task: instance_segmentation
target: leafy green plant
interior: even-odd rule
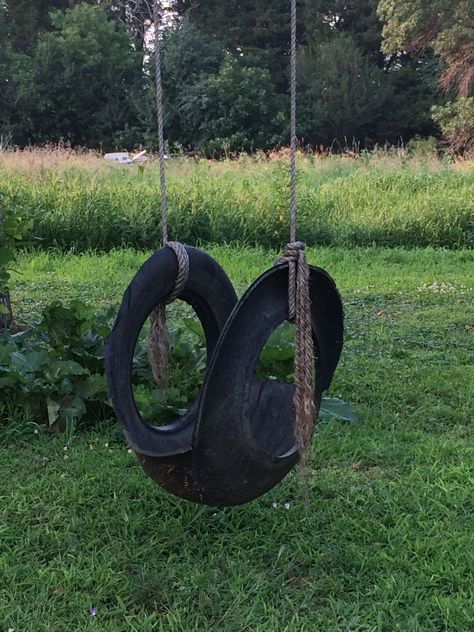
[[[41,321],[26,331],[13,334],[5,333],[0,336],[0,387],[8,400],[27,410],[38,423],[46,423],[51,429],[60,430],[72,427],[79,419],[95,419],[104,416],[108,398],[104,372],[103,337],[108,331],[107,326],[97,325],[95,310],[77,302],[67,307],[55,302],[44,310]]]
[[[146,330],[142,335],[137,346],[134,357],[133,376],[135,401],[143,417],[150,423],[157,425],[166,424],[177,416],[185,413],[191,403],[196,397],[203,380],[206,366],[206,353],[204,333],[201,326],[192,318],[185,317],[180,319],[178,325],[169,329],[171,382],[169,389],[165,392],[159,390],[154,382],[148,361],[146,349]]]
[[[274,331],[268,340],[260,356],[257,367],[257,376],[261,378],[291,382],[294,377],[294,329],[289,323],[285,323]],[[320,419],[327,420],[334,418],[342,421],[355,422],[359,420],[357,413],[351,405],[339,398],[322,398],[320,409]]]
[[[57,301],[43,309],[41,320],[25,331],[14,334],[5,333],[0,336],[0,388],[10,404],[24,410],[38,423],[46,424],[52,431],[73,431],[78,422],[89,423],[105,418],[112,414],[109,403],[104,363],[103,342],[109,331],[108,323],[113,315],[105,312],[98,315],[93,308],[76,300],[66,306]],[[166,424],[178,415],[183,415],[197,395],[203,380],[206,366],[206,345],[202,327],[191,318],[182,317],[170,331],[170,358],[172,381],[169,389],[165,393],[157,388],[149,366],[146,348],[147,330],[143,330],[135,351],[133,365],[133,386],[136,403],[143,417],[153,425]],[[293,378],[294,339],[292,326],[282,326],[271,336],[262,353],[257,372],[262,377],[290,382]],[[355,421],[356,415],[343,401],[333,402],[327,407],[323,401],[322,416]]]
[[[5,208],[0,197],[0,293],[5,293],[8,289],[8,284],[10,276],[9,271],[15,256],[15,249],[24,239],[33,226],[33,219],[25,220],[19,209],[12,210]],[[0,313],[6,313],[4,308],[0,304]]]

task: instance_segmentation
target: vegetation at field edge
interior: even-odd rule
[[[356,245],[468,247],[474,245],[474,170],[469,162],[450,164],[434,158],[432,154],[412,156],[406,149],[398,153],[363,154],[357,159],[345,157],[299,157],[299,237],[309,245]],[[107,250],[125,245],[141,248],[154,248],[161,240],[158,169],[155,164],[136,168],[112,166],[88,154],[83,158],[72,153],[54,153],[30,152],[3,152],[0,156],[0,202],[4,208],[33,221],[33,235],[40,247],[56,247],[81,251],[89,249]],[[230,243],[280,247],[288,240],[288,166],[284,152],[270,160],[264,156],[221,162],[181,159],[168,162],[169,217],[171,236],[185,243]]]

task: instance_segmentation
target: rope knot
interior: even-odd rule
[[[177,259],[178,265],[178,270],[175,285],[173,290],[166,303],[172,303],[182,294],[185,285],[189,276],[189,256],[184,245],[179,242],[171,241],[166,241],[165,246],[171,249],[174,253]]]
[[[289,322],[295,322],[297,307],[297,278],[299,269],[307,266],[304,243],[299,241],[289,242],[286,246],[284,254],[276,263],[288,263],[289,269]]]
[[[291,243],[286,244],[284,255],[280,259],[281,262],[293,262],[297,263],[299,260],[302,252],[304,254],[305,249],[305,245],[302,241],[289,242]]]

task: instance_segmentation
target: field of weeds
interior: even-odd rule
[[[353,156],[299,156],[299,237],[309,245],[431,246],[457,248],[474,246],[474,166],[471,161],[458,162],[403,150],[391,150]],[[125,166],[106,163],[99,154],[91,152],[78,153],[58,148],[42,150],[6,151],[0,152],[0,204],[33,220],[33,236],[41,246],[80,251],[91,249],[106,251],[116,247],[154,248],[161,240],[158,165],[154,160],[145,165]],[[270,156],[260,155],[219,162],[192,158],[173,158],[168,161],[171,236],[185,243],[227,243],[280,248],[288,239],[288,160],[284,151]]]

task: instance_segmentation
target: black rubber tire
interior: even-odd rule
[[[193,306],[205,329],[210,361],[201,393],[186,415],[164,428],[152,428],[142,420],[136,408],[131,388],[131,364],[138,333],[152,309],[171,293],[177,269],[175,255],[167,249],[158,252],[138,273],[125,295],[116,325],[106,344],[107,373],[114,407],[125,428],[125,434],[145,472],[158,484],[177,496],[196,502],[215,506],[238,505],[259,497],[280,482],[298,461],[298,450],[293,434],[294,420],[294,385],[257,379],[255,369],[260,353],[270,334],[288,318],[288,267],[285,263],[269,270],[256,280],[237,304],[232,286],[218,264],[205,254],[190,248],[190,276],[182,297]],[[316,385],[315,400],[319,408],[322,392],[329,387],[343,347],[343,312],[341,298],[332,279],[320,268],[310,268],[310,289],[312,304],[312,323],[316,354]]]
[[[262,348],[270,335],[288,316],[288,271],[285,265],[268,271],[256,281],[235,307],[221,335],[207,372],[201,396],[191,451],[184,454],[164,459],[141,455],[138,457],[144,469],[153,480],[173,493],[189,500],[215,506],[238,505],[259,497],[280,482],[297,462],[299,456],[293,433],[294,419],[293,397],[295,386],[267,380],[259,380],[255,375],[255,367]],[[322,391],[328,388],[341,353],[343,341],[343,315],[340,297],[330,277],[321,270],[312,268],[310,286],[312,302],[312,321],[317,353],[316,366],[317,381],[315,399],[319,408]]]
[[[141,453],[156,456],[164,456],[182,453],[190,449],[198,403],[198,399],[192,404],[187,414],[167,426],[152,427],[143,420],[136,406],[132,389],[132,362],[138,336],[146,320],[157,305],[165,302],[173,290],[177,273],[177,260],[173,251],[167,247],[157,251],[140,269],[125,292],[115,325],[105,344],[105,361],[110,395],[117,415],[124,428],[125,437],[133,449]],[[204,329],[209,360],[217,343],[220,333],[237,301],[237,297],[232,284],[223,270],[207,253],[192,247],[186,247],[190,262],[190,272],[181,298],[193,307]]]

